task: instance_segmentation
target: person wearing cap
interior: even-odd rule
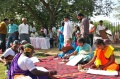
[[[23,23],[19,25],[19,29],[20,41],[25,40],[29,43],[30,43],[30,39],[29,36],[30,38],[29,31],[29,27],[27,23],[27,19],[26,18],[22,18],[22,21]]]
[[[17,52],[18,54],[19,42],[18,40],[15,40],[13,43],[12,47],[7,49],[4,53],[3,55],[2,53],[1,60],[2,58],[1,62],[5,63],[3,64],[7,66],[7,69],[9,69],[9,67],[13,58],[16,54]]]
[[[7,28],[6,28],[9,21],[7,18],[4,18],[2,22],[0,24],[0,50],[1,48],[3,53],[4,52],[6,48],[6,40]]]
[[[64,47],[66,44],[66,40],[70,38],[72,38],[72,25],[70,21],[68,16],[65,16],[64,19],[64,28],[63,32],[64,38]]]
[[[34,64],[32,60],[30,59],[32,56],[34,52],[34,47],[30,44],[25,44],[24,47],[24,52],[22,53],[18,53],[14,58],[9,69],[8,74],[8,79],[17,79],[21,77],[25,78],[23,79],[29,79],[27,77],[29,76],[30,79],[48,79],[48,75],[55,75],[57,72],[53,70],[54,71],[47,71],[45,72],[37,69]]]
[[[15,41],[13,40],[18,40],[17,35],[18,29],[18,25],[14,24],[14,20],[12,19],[10,19],[10,23],[7,28],[8,33],[8,37],[7,48],[9,48],[10,47],[10,43],[13,43]]]

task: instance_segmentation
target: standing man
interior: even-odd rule
[[[89,32],[90,44],[92,48],[93,42],[93,35],[95,28],[94,24],[93,26],[93,21],[90,21],[89,28]]]
[[[97,26],[96,33],[99,38],[100,36],[99,30],[100,31],[101,30],[105,30],[105,26],[103,25],[103,21],[101,19],[99,22],[99,25]]]
[[[9,48],[10,47],[10,43],[13,43],[15,41],[13,40],[18,40],[17,35],[18,29],[18,25],[14,24],[14,20],[12,19],[10,19],[10,23],[7,28],[8,33],[8,37],[7,48]]]
[[[57,30],[55,26],[52,26],[52,29],[53,33],[57,34]]]
[[[82,13],[80,13],[77,15],[77,19],[81,21],[80,32],[81,30],[81,37],[84,38],[86,43],[90,44],[89,33],[89,20],[87,18],[86,19]]]
[[[26,18],[22,18],[22,21],[23,23],[19,25],[19,31],[20,37],[20,41],[25,40],[29,43],[30,43],[29,32],[29,27],[27,23],[27,19]]]
[[[0,50],[1,48],[3,53],[4,52],[6,48],[6,39],[7,29],[7,25],[9,21],[6,17],[5,19],[4,17],[3,22],[0,23]]]
[[[36,28],[33,23],[29,24],[31,25],[30,28],[30,34],[33,33],[35,33],[36,32]]]
[[[66,44],[67,39],[73,38],[72,37],[72,25],[69,19],[70,18],[66,16],[65,18],[64,16],[64,29],[63,33],[64,37],[64,47]]]

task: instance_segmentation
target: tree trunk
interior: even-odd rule
[[[50,27],[54,26],[55,24],[55,16],[52,12],[50,15]]]

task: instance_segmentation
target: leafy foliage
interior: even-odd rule
[[[77,21],[76,17],[76,13],[77,14],[80,12],[84,13],[87,17],[89,17],[93,15],[94,14],[103,14],[108,15],[112,8],[111,7],[111,2],[110,2],[111,0],[1,0],[0,3],[0,11],[1,9],[0,19],[5,18],[3,17],[14,18],[18,20],[19,20],[18,22],[19,24],[20,20],[23,16],[24,17],[28,18],[29,22],[33,22],[34,21],[37,25],[37,26],[41,27],[39,26],[44,26],[46,27],[55,25],[57,24],[55,23],[60,24],[63,19],[63,17],[66,15],[71,17],[69,18],[73,21]],[[102,4],[104,2],[106,5],[106,7],[101,4],[99,4],[100,2],[98,1],[101,1]],[[105,10],[102,9],[104,6]]]

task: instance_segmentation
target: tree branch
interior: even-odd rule
[[[44,1],[46,0],[40,0],[48,11],[49,11],[50,14],[52,11],[49,6],[49,4]]]
[[[44,21],[39,17],[38,17],[32,9],[30,5],[26,4],[25,4],[28,10],[29,11],[30,11],[33,16],[41,22],[41,24],[44,24]]]
[[[54,11],[53,10],[54,15],[58,9],[59,6],[61,2],[61,0],[58,0],[58,2]]]

